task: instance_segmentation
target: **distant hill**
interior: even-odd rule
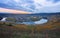
[[[40,16],[49,15],[60,15],[60,12],[56,12],[58,13],[41,13],[29,14],[18,14],[6,13],[0,13],[0,15],[42,15]]]

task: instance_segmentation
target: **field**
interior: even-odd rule
[[[52,15],[53,16],[48,17],[50,16],[47,17],[49,20],[47,23],[38,25],[31,25],[19,24],[15,24],[11,25],[13,24],[6,22],[0,22],[0,38],[60,38],[60,15],[56,16]]]

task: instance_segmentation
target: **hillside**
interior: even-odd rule
[[[60,15],[58,14],[54,14],[52,15],[48,16],[50,15],[46,16],[43,15],[39,17],[43,18],[47,18],[48,20],[48,22],[44,24],[36,25],[31,25],[19,24],[15,24],[7,22],[0,22],[0,31],[1,29],[0,34],[0,38],[60,38]],[[39,15],[34,15],[37,16]],[[30,16],[31,16],[31,15],[30,14]]]

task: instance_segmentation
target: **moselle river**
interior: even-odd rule
[[[39,24],[43,24],[48,22],[48,19],[42,19],[44,18],[40,19],[39,21],[35,21],[25,22],[20,23],[22,22],[16,22],[17,24],[21,24],[32,25]],[[5,17],[2,19],[0,20],[4,22],[5,20],[6,22],[7,17]]]

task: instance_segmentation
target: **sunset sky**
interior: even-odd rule
[[[18,10],[8,9],[4,8],[0,8],[0,12],[2,13],[6,12],[4,13],[8,13],[19,14],[31,14],[29,12]]]
[[[0,12],[15,13],[20,13],[24,14],[37,13],[51,13],[60,12],[60,0],[0,0]]]

